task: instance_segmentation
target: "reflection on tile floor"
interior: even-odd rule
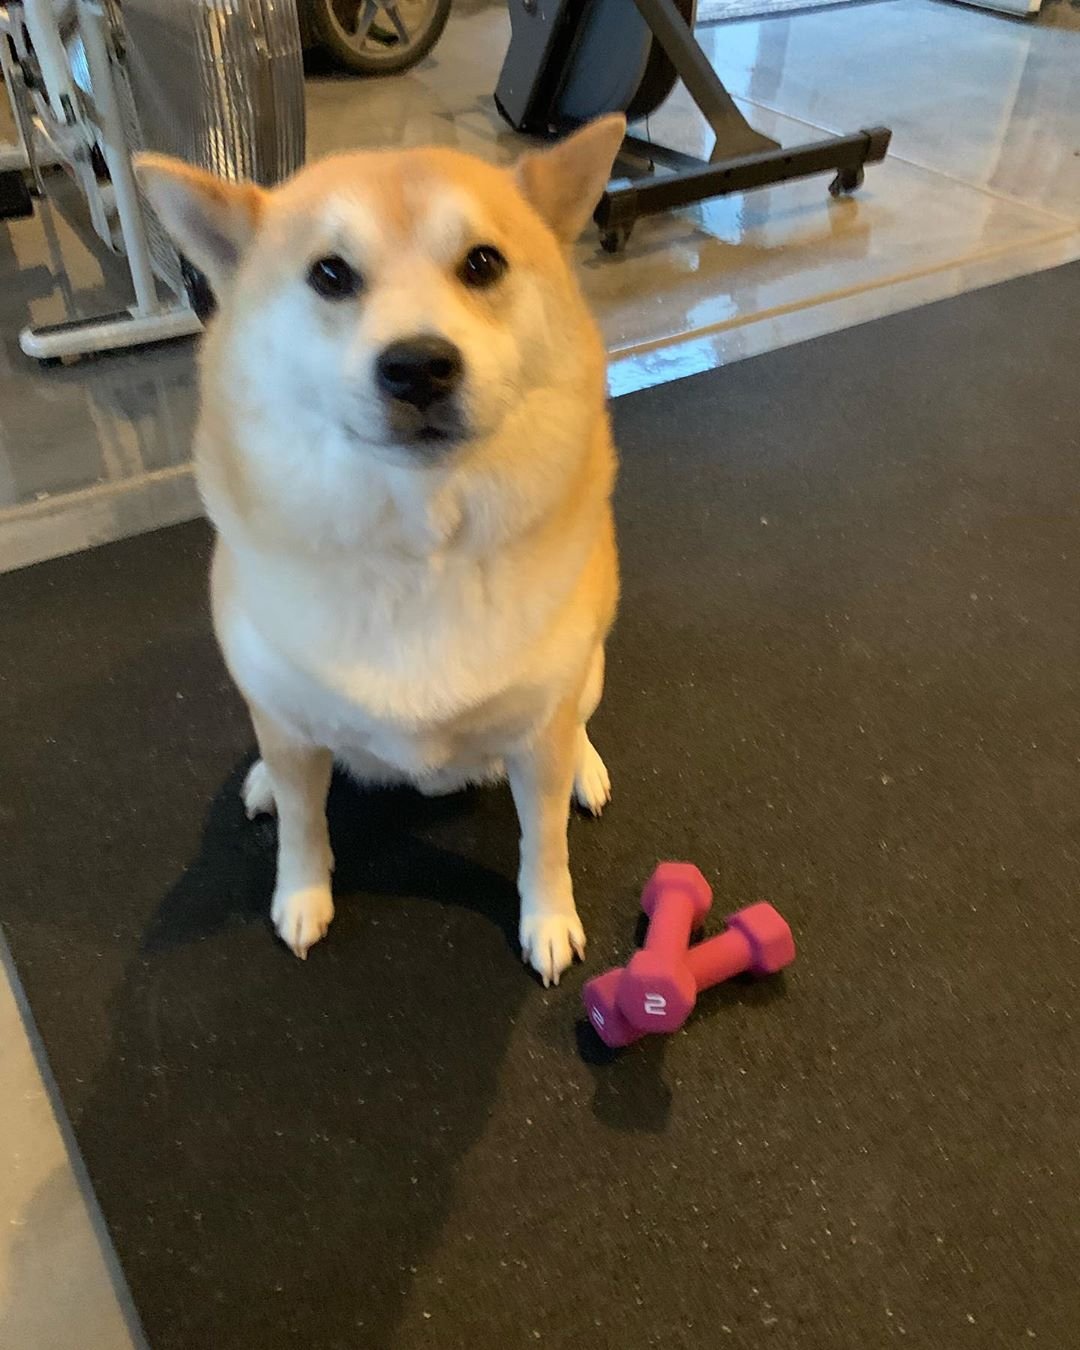
[[[1080,216],[1080,15],[1073,26],[1020,22],[931,0],[903,1],[866,9],[821,11],[787,23],[744,24],[706,28],[701,33],[703,44],[729,90],[740,98],[834,132],[884,118],[894,130],[893,154],[936,172],[1077,220]]]
[[[641,222],[621,258],[604,256],[590,232],[577,250],[582,274],[614,358],[611,388],[620,393],[1080,255],[1080,109],[1073,75],[1080,66],[1080,28],[1021,23],[931,0],[885,0],[876,4],[702,28],[701,41],[753,122],[788,144],[877,122],[895,127],[894,152],[854,201],[832,202],[819,179],[719,201]],[[29,317],[39,323],[123,302],[122,269],[59,209],[0,230],[0,569],[188,516],[198,508],[186,467],[194,407],[191,345],[93,361],[69,370],[40,370],[17,350],[16,331]],[[310,153],[365,145],[437,141],[494,158],[509,159],[520,143],[494,111],[491,95],[509,32],[505,8],[478,0],[460,4],[433,58],[403,77],[365,82],[323,74],[308,81]],[[706,130],[685,94],[678,93],[651,119],[650,133],[683,149],[704,150]]]

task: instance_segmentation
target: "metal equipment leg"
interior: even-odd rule
[[[132,308],[118,313],[22,330],[19,343],[24,353],[41,361],[71,358],[90,353],[144,345],[198,333],[203,326],[183,295],[160,296],[153,269],[144,213],[132,169],[130,151],[117,96],[108,20],[100,0],[78,0],[78,12],[93,92],[95,113],[101,129],[101,147],[112,186],[135,297]]]

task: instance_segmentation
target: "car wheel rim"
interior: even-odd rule
[[[395,61],[417,47],[428,31],[438,0],[329,0],[328,14],[342,41],[356,52],[372,60]]]

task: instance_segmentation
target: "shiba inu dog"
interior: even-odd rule
[[[605,185],[625,128],[623,118],[608,116],[505,170],[444,148],[346,154],[313,164],[273,191],[224,182],[169,158],[143,155],[136,166],[144,189],[181,250],[209,275],[220,305],[203,345],[196,467],[205,504],[218,533],[211,588],[215,630],[231,673],[249,706],[261,755],[244,784],[248,813],[277,811],[278,873],[270,912],[278,934],[299,957],[325,935],[334,913],[325,802],[334,762],[366,784],[410,783],[429,793],[508,778],[520,822],[520,937],[523,953],[546,983],[555,982],[586,943],[573,895],[566,836],[571,797],[596,814],[609,801],[609,776],[585,729],[604,685],[604,645],[618,602],[617,560],[610,501],[616,465],[605,407],[604,350],[567,256]]]

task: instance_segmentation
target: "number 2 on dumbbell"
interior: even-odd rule
[[[644,1012],[649,1015],[658,1016],[662,1016],[666,1013],[667,1007],[667,999],[663,994],[657,993],[646,993],[644,997]]]

